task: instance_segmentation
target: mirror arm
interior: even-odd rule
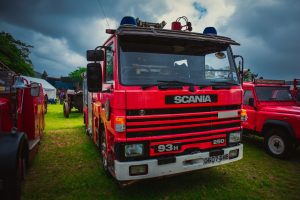
[[[234,55],[234,57],[233,55],[234,59],[239,58],[241,59],[242,63],[241,76],[242,74],[241,82],[241,86],[243,83],[243,79],[244,65],[244,60],[243,56],[239,55]]]
[[[111,93],[113,91],[110,89],[105,89],[107,90],[103,90],[102,93]]]

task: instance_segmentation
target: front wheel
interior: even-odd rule
[[[106,174],[110,173],[108,171],[108,163],[107,148],[106,137],[105,130],[100,130],[99,133],[100,133],[99,142],[99,147],[101,155],[101,160],[103,169]]]
[[[271,156],[282,159],[287,158],[291,155],[292,151],[293,151],[294,145],[291,139],[286,131],[280,128],[273,128],[275,129],[270,129],[266,134],[264,141],[266,150]]]
[[[4,189],[3,194],[4,194],[3,198],[6,199],[20,200],[21,198],[21,194],[22,182],[25,178],[26,169],[27,161],[25,152],[23,148],[23,146],[21,143],[20,150],[20,151],[17,156],[16,161],[16,170],[14,174],[13,172],[13,175],[6,178],[4,185]],[[0,196],[1,198],[2,200],[2,196]]]

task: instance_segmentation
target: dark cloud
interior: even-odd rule
[[[65,75],[79,65],[85,65],[84,56],[86,50],[103,43],[106,37],[104,28],[108,28],[102,9],[102,7],[108,20],[110,28],[115,28],[123,16],[130,15],[147,21],[164,20],[158,17],[172,11],[171,1],[127,0],[116,0],[112,1],[96,0],[85,1],[81,0],[28,0],[24,1],[10,0],[0,0],[0,31],[10,32],[13,36],[34,46],[32,50],[32,58],[35,68],[40,71],[46,70],[51,75]],[[219,28],[219,32],[231,37],[241,43],[241,47],[234,48],[235,52],[244,56],[246,67],[250,67],[253,71],[265,77],[283,79],[300,78],[300,70],[296,70],[300,65],[300,51],[298,47],[300,27],[300,1],[294,0],[281,1],[277,0],[256,1],[250,0],[237,1],[232,0],[226,2],[235,6],[235,13],[228,19],[217,19],[223,26]],[[199,12],[200,21],[214,11],[209,9],[203,1],[189,1],[191,8]],[[179,12],[179,16],[184,14]]]
[[[105,28],[108,28],[107,25],[101,27],[97,21],[102,20],[106,17],[109,19],[119,21],[125,15],[129,15],[140,16],[151,19],[152,17],[151,13],[143,13],[142,8],[150,2],[143,0],[134,0],[130,1],[130,6],[127,2],[119,0],[112,1],[94,0],[89,1],[71,0],[62,0],[64,1],[54,0],[50,1],[46,0],[29,0],[25,1],[9,0],[0,0],[0,30],[10,32],[15,37],[35,46],[32,51],[32,59],[35,68],[40,71],[47,70],[49,75],[65,75],[78,66],[71,66],[71,62],[65,62],[63,56],[52,52],[47,55],[40,52],[43,48],[38,48],[37,45],[51,46],[53,48],[58,48],[57,51],[69,51],[68,55],[73,52],[78,54],[84,57],[86,49],[92,48],[104,42],[105,40],[97,41],[95,37],[96,33],[105,37]],[[151,7],[157,10],[158,14],[164,10],[159,7],[163,4],[151,5]],[[55,38],[61,41],[55,40],[58,47],[51,44]],[[43,43],[36,40],[42,37]],[[68,49],[61,47],[62,42]],[[113,24],[109,24],[110,28],[114,28]],[[82,63],[78,63],[80,66]],[[105,13],[104,16],[103,9]]]
[[[226,26],[221,28],[227,33],[237,37],[240,39],[241,47],[236,49],[244,56],[246,63],[246,67],[266,78],[287,79],[291,79],[296,77],[300,78],[300,61],[298,58],[300,54],[299,44],[300,40],[299,34],[300,32],[300,1],[294,0],[282,1],[278,0],[268,1],[256,1],[248,0],[246,1],[234,1],[237,7],[236,12],[231,17]]]

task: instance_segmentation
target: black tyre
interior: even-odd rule
[[[4,199],[8,199],[17,200],[21,199],[21,194],[22,182],[25,178],[26,169],[27,165],[27,157],[25,151],[23,147],[23,144],[20,145],[20,150],[17,156],[16,165],[16,170],[13,175],[6,178],[4,185]]]
[[[63,108],[64,116],[65,118],[69,118],[69,114],[70,110],[67,102],[64,102]]]
[[[289,157],[291,154],[295,146],[291,138],[285,130],[281,128],[273,128],[269,130],[268,130],[265,136],[264,140],[264,144],[267,152],[272,156],[276,158],[284,159]]]
[[[105,130],[99,130],[99,148],[101,156],[101,160],[103,168],[106,174],[107,172],[108,174],[108,165],[107,150],[107,146],[106,139]]]

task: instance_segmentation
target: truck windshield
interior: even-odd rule
[[[238,85],[239,81],[233,61],[230,47],[227,45],[204,43],[191,43],[184,41],[175,42],[174,40],[149,41],[145,40],[136,41],[132,40],[120,40],[120,74],[121,84],[126,85],[155,85],[163,82],[165,83],[169,82],[170,83],[196,85]]]
[[[292,96],[290,92],[289,87],[274,87],[259,86],[255,88],[258,99],[262,101],[290,101],[292,100]]]

